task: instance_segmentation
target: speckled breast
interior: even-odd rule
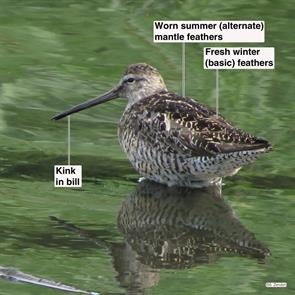
[[[179,178],[179,174],[184,172],[183,166],[184,158],[183,156],[170,150],[169,146],[163,146],[156,136],[151,136],[152,132],[146,132],[145,128],[149,128],[149,124],[146,122],[150,119],[146,117],[139,118],[139,113],[135,114],[128,108],[124,113],[120,121],[118,129],[118,136],[120,144],[135,169],[143,176],[153,180],[166,183]]]

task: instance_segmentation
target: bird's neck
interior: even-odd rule
[[[141,90],[136,92],[136,94],[134,94],[129,97],[128,98],[128,103],[126,107],[127,108],[128,108],[145,98],[148,97],[152,96],[158,93],[165,92],[167,92],[168,91],[166,87],[165,88],[155,89],[150,89],[150,91],[145,90],[147,89],[143,89]]]

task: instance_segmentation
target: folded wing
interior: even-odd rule
[[[170,152],[181,152],[192,156],[209,155],[214,155],[220,153],[229,153],[257,149],[270,149],[271,145],[266,140],[258,138],[239,129],[234,127],[221,116],[217,116],[215,112],[204,105],[191,99],[181,97],[173,93],[163,92],[143,99],[137,107],[142,110],[135,115],[143,117],[133,121],[140,122],[136,128],[139,137],[145,138],[147,142],[152,142],[155,147],[158,143],[163,148],[169,149]]]

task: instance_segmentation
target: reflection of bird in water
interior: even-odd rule
[[[270,150],[271,146],[267,141],[245,132],[233,126],[205,105],[187,97],[183,97],[168,91],[162,77],[156,69],[146,64],[133,64],[128,67],[124,75],[117,86],[103,95],[74,107],[57,115],[52,119],[57,120],[95,105],[120,97],[128,98],[128,104],[120,121],[118,131],[119,141],[133,166],[140,174],[148,179],[174,186],[202,187],[220,181],[222,177],[234,175],[243,166],[255,160],[257,156]]]
[[[118,226],[126,242],[110,242],[113,233],[104,239],[65,221],[52,217],[51,219],[68,230],[75,232],[81,237],[87,240],[96,247],[101,248],[109,252],[113,259],[113,263],[120,286],[124,288],[128,294],[146,294],[146,290],[160,282],[160,268],[172,268],[177,269],[194,267],[203,264],[216,262],[217,258],[223,256],[244,256],[257,259],[261,262],[271,253],[263,243],[256,239],[254,234],[247,230],[235,215],[230,207],[221,196],[220,186],[212,186],[205,189],[170,187],[149,181],[140,182],[135,191],[123,201],[121,208],[118,214]]]
[[[215,261],[217,257],[230,255],[239,256],[247,256],[262,259],[269,254],[269,250],[259,241],[255,238],[254,234],[247,230],[233,213],[230,207],[221,197],[219,185],[201,189],[168,187],[148,181],[141,182],[137,189],[129,198],[125,199],[120,210],[118,220],[119,227],[126,240],[137,254],[140,261],[145,264],[153,267],[176,268],[190,267],[200,264]]]

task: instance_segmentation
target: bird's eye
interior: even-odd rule
[[[126,80],[128,83],[132,83],[135,82],[135,79],[133,78],[129,78]]]

